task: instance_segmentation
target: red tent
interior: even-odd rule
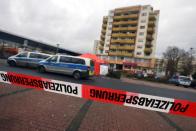
[[[102,64],[106,63],[106,62],[98,57],[94,54],[91,54],[88,53],[80,55],[80,57],[89,58],[93,60],[95,64],[94,69],[95,75],[100,75],[100,64]]]

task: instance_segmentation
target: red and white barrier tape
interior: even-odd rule
[[[28,88],[34,88],[40,90],[67,95],[72,96],[103,102],[133,107],[150,110],[172,114],[185,115],[185,116],[196,117],[196,102],[193,102],[185,100],[181,100],[156,96],[148,95],[143,94],[111,89],[82,84],[78,84],[67,82],[62,81],[54,80],[38,77],[10,72],[4,72],[0,71],[0,82],[22,86]]]

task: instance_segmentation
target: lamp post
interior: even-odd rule
[[[28,40],[24,40],[23,46],[23,50],[26,51],[28,44]]]
[[[59,45],[61,44],[57,44],[56,50],[56,54],[57,54],[59,50]]]
[[[191,60],[192,62],[193,56],[193,52],[194,48],[191,47],[190,50]]]

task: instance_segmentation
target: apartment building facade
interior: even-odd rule
[[[101,33],[99,41],[96,41],[96,51],[94,51],[100,58],[108,62],[110,66],[116,69],[130,70],[131,69],[150,69],[154,68],[155,64],[155,58],[156,44],[158,27],[159,15],[159,10],[153,10],[153,7],[149,5],[143,6],[135,6],[119,8],[112,10],[110,10],[108,16],[103,16],[103,21]]]

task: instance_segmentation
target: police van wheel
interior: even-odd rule
[[[79,71],[77,71],[73,73],[73,77],[78,80],[81,78],[81,75]]]
[[[9,64],[11,66],[16,66],[16,62],[14,61],[10,61]]]
[[[37,68],[39,69],[37,70],[41,73],[44,73],[45,72],[45,68],[43,66],[41,66]]]

